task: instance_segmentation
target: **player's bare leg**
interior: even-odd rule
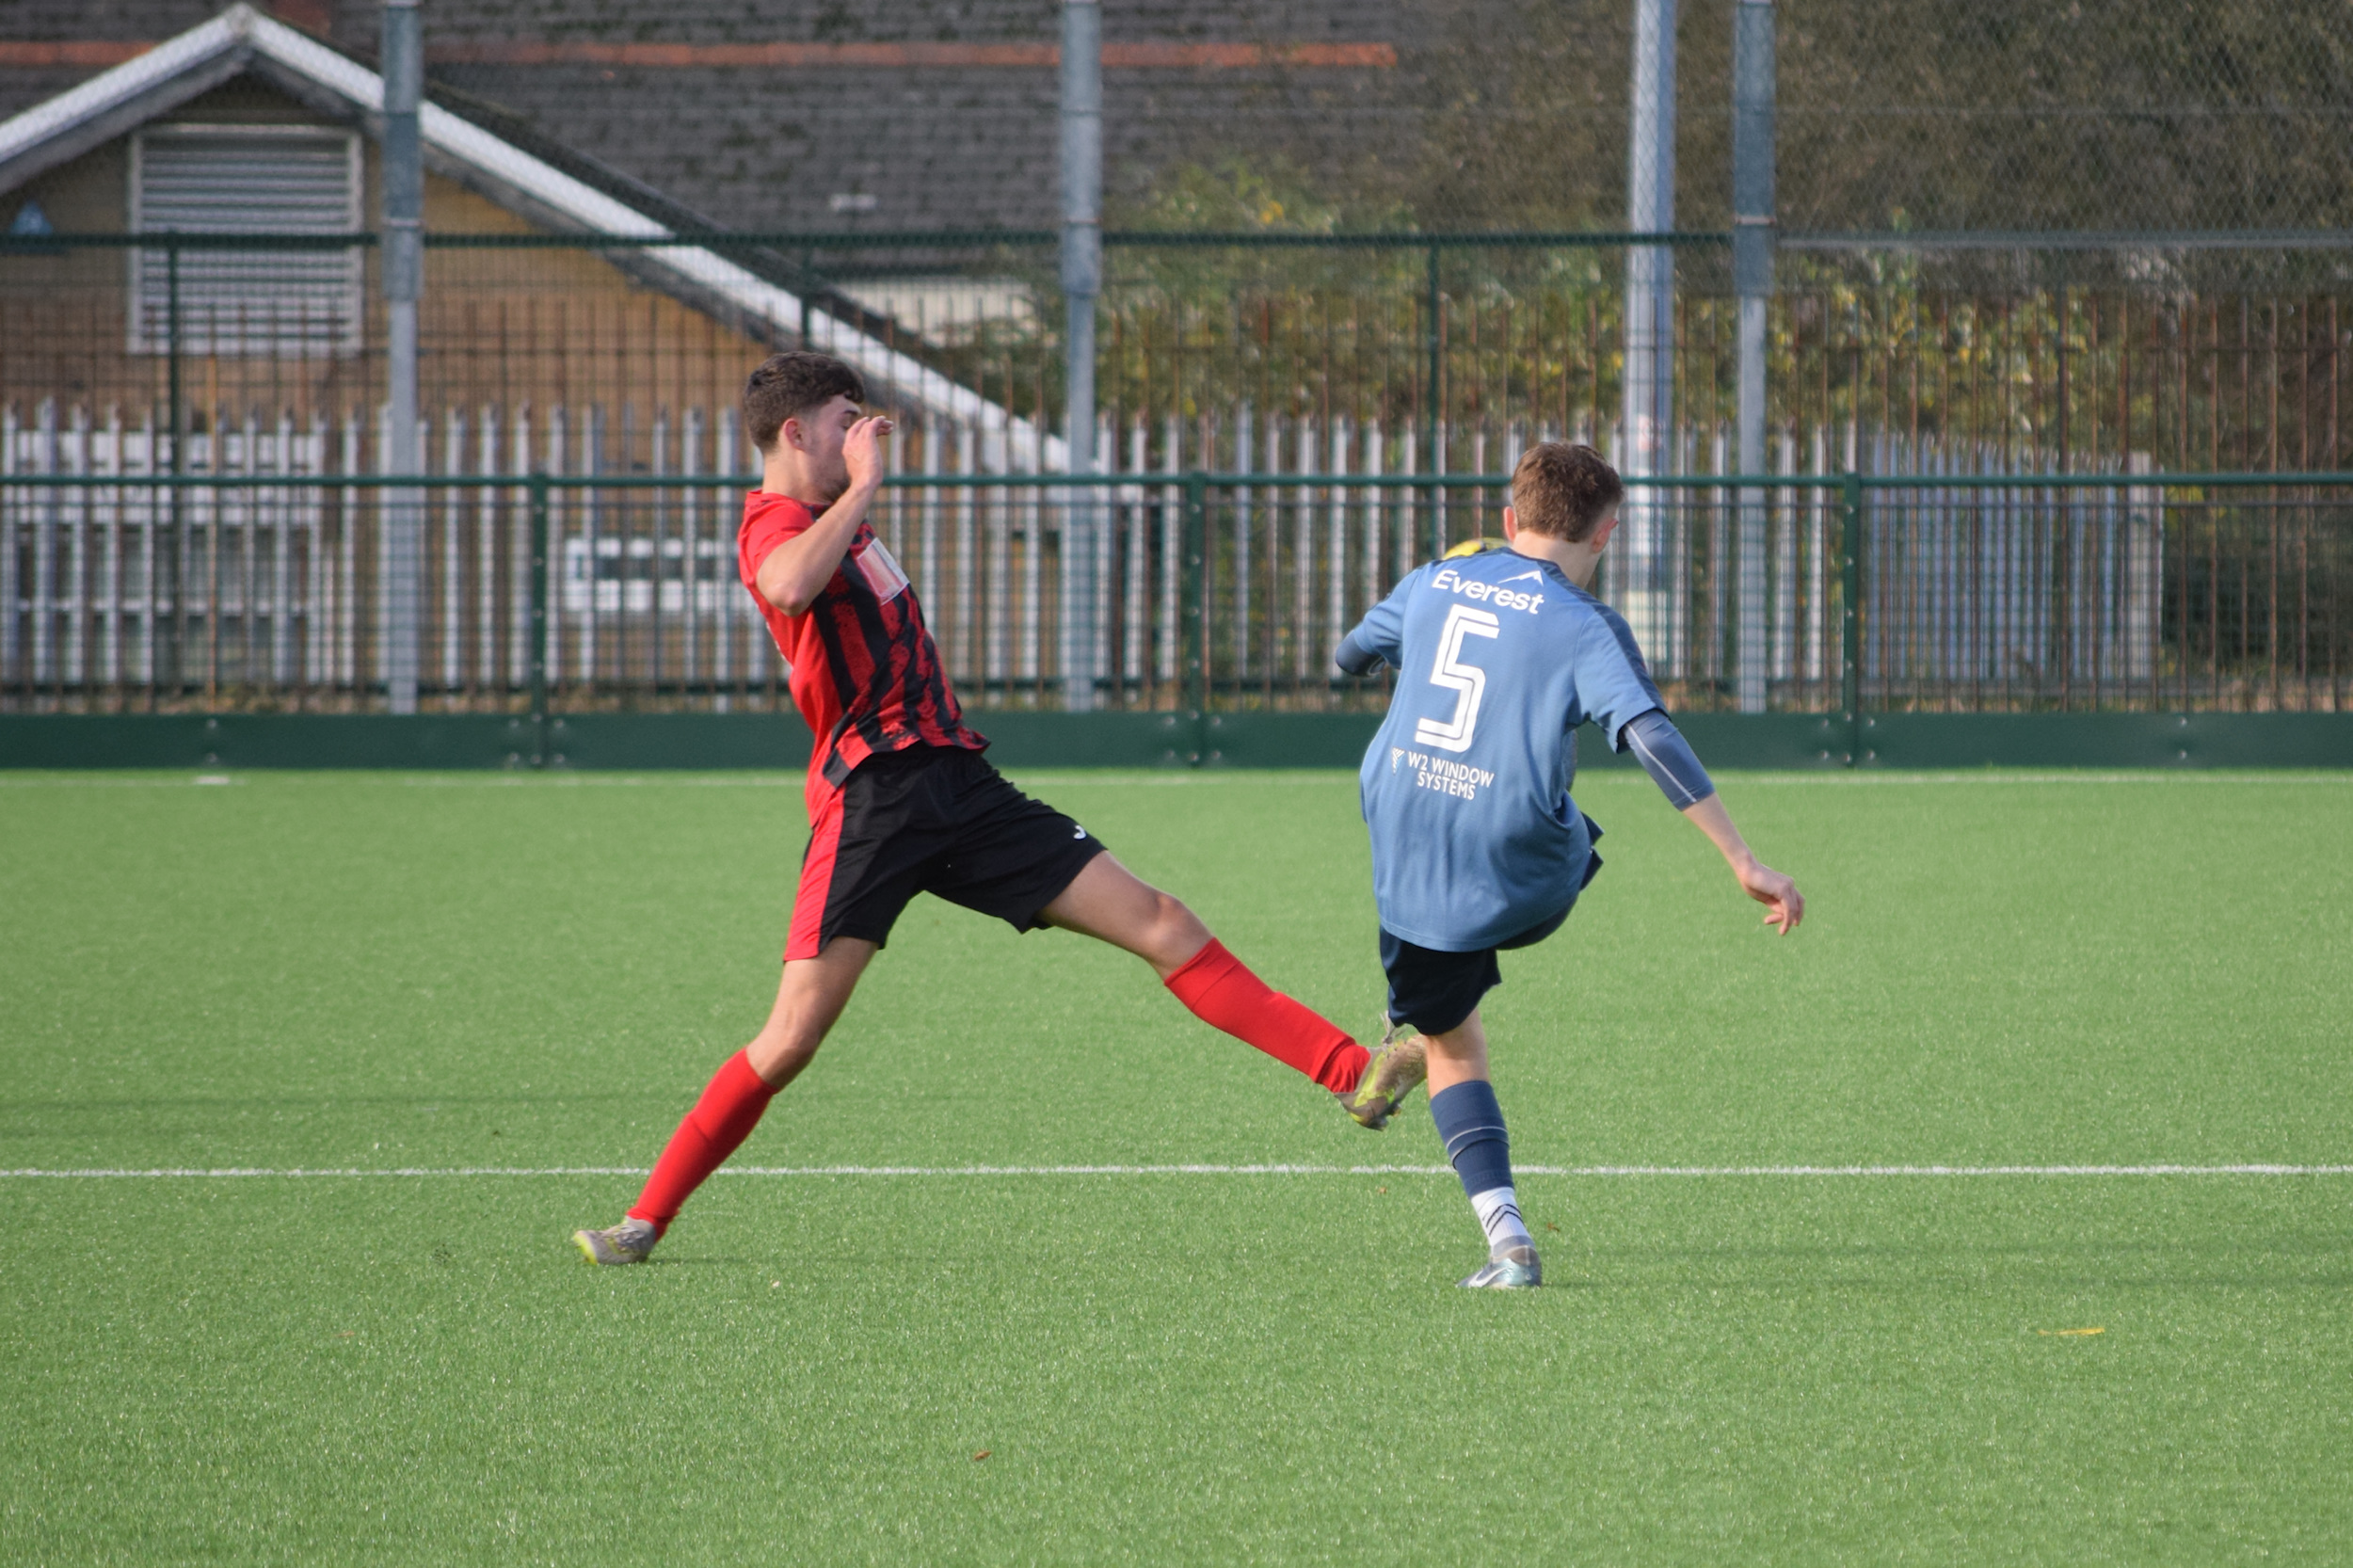
[[[1464,1081],[1489,1080],[1488,1046],[1480,1011],[1476,1009],[1455,1029],[1425,1037],[1428,1087],[1433,1096]]]
[[[770,1018],[752,1041],[716,1074],[666,1145],[639,1198],[622,1223],[604,1229],[575,1232],[574,1242],[592,1263],[615,1265],[643,1262],[687,1196],[744,1141],[762,1114],[769,1099],[805,1068],[841,1013],[877,946],[869,940],[840,937],[827,944],[816,958],[786,961]]]
[[[1039,913],[1043,922],[1105,941],[1145,960],[1164,983],[1214,939],[1206,925],[1182,902],[1137,878],[1107,852],[1094,856],[1066,888]]]
[[[781,1090],[806,1067],[845,1007],[862,973],[878,950],[874,943],[858,938],[836,937],[813,959],[786,961],[770,1019],[744,1048],[750,1066],[772,1090]]]
[[[1289,996],[1273,991],[1219,943],[1202,921],[1177,899],[1141,881],[1108,853],[1096,855],[1066,888],[1039,913],[1043,922],[1095,937],[1143,958],[1179,1000],[1203,1020],[1281,1061],[1343,1096],[1358,1087],[1369,1054],[1341,1030]]]
[[[1488,1048],[1481,1015],[1476,1008],[1458,1027],[1426,1036],[1428,1080],[1433,1117],[1490,1243],[1489,1262],[1459,1283],[1468,1288],[1525,1288],[1541,1284],[1541,1265],[1518,1210],[1511,1176],[1506,1133],[1488,1077]]]

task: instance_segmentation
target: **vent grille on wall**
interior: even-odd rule
[[[360,139],[347,133],[311,127],[196,125],[149,128],[133,140],[130,220],[133,231],[270,235],[337,235],[360,228],[362,172]],[[171,349],[176,292],[179,351],[197,354],[321,356],[358,353],[362,344],[364,257],[359,247],[323,249],[182,249],[175,287],[169,251],[150,246],[131,251],[131,350],[160,354]]]

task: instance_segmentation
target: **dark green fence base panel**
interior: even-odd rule
[[[0,765],[14,768],[483,768],[527,764],[535,747],[529,720],[492,715],[0,715]]]
[[[1199,747],[1196,726],[1187,716],[1170,712],[1118,712],[1084,713],[1011,710],[966,711],[966,722],[990,740],[989,758],[1003,769],[1189,767],[1196,765]]]
[[[1207,714],[1201,724],[1200,757],[1204,766],[1256,768],[1357,768],[1383,718],[1372,713],[1291,713],[1225,712]]]
[[[1993,714],[1865,714],[1861,765],[1910,769],[1992,767],[2353,768],[2353,713],[2212,713],[2177,714],[2070,713]]]
[[[807,767],[812,749],[810,731],[796,712],[726,713],[641,713],[555,714],[549,721],[547,767],[580,769],[799,770]]]
[[[543,748],[532,719],[525,715],[338,715],[225,714],[216,716],[0,715],[0,768],[530,769],[543,759],[546,766],[589,768],[793,769],[805,766],[810,751],[809,732],[796,715],[668,713],[557,715],[550,720]]]
[[[24,769],[190,768],[203,766],[207,751],[207,720],[201,717],[153,717],[0,714],[0,767]]]
[[[801,769],[810,757],[810,734],[795,714],[754,713],[595,713],[552,715],[542,742],[528,715],[0,715],[0,769]],[[2353,713],[1865,714],[1860,729],[1859,767],[2353,768]],[[1004,768],[1355,768],[1379,725],[1378,714],[1096,712],[1088,714],[992,710],[968,715],[992,743],[990,757]],[[1849,767],[1859,729],[1841,715],[1693,713],[1677,719],[1705,764],[1717,769],[1818,769]],[[1579,734],[1581,768],[1632,767],[1590,728]]]
[[[1852,726],[1841,716],[1794,713],[1730,714],[1701,712],[1675,715],[1674,721],[1705,766],[1721,769],[1844,769],[1851,746]],[[1579,767],[1640,765],[1629,752],[1610,753],[1598,729],[1589,726],[1579,731]]]

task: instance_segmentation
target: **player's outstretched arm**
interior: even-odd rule
[[[1618,739],[1634,755],[1672,804],[1708,835],[1723,856],[1746,892],[1769,907],[1765,921],[1787,936],[1802,918],[1803,903],[1791,878],[1758,862],[1722,806],[1712,782],[1682,736],[1661,710],[1653,706],[1624,726]]]
[[[1719,849],[1747,895],[1768,906],[1763,921],[1785,936],[1796,929],[1803,916],[1804,903],[1792,878],[1759,862],[1732,821],[1719,796],[1711,794],[1683,808],[1683,814],[1703,831]]]

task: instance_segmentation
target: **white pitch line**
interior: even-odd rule
[[[2353,1175],[2353,1164],[2168,1164],[1986,1165],[1518,1166],[1517,1176],[1606,1178],[1652,1177],[1711,1177],[1729,1178],[2307,1176]],[[1445,1165],[1187,1164],[1048,1165],[722,1167],[717,1175],[744,1177],[904,1177],[926,1178],[1199,1176],[1203,1176],[1453,1175]],[[292,1179],[644,1176],[646,1167],[230,1168],[0,1168],[0,1179]]]

